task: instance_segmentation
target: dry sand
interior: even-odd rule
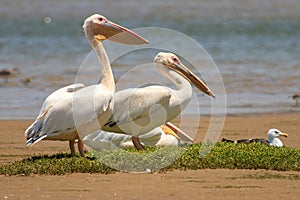
[[[35,175],[27,177],[19,176],[5,176],[1,175],[0,188],[0,199],[299,199],[300,195],[300,172],[289,171],[283,172],[260,170],[237,170],[217,169],[219,170],[171,171],[161,174],[135,174],[119,173],[107,175],[97,174],[72,174],[60,176],[43,176]],[[266,137],[266,131],[270,128],[275,127],[289,134],[289,138],[283,138],[284,144],[289,147],[300,148],[300,139],[299,135],[300,125],[300,114],[294,113],[289,114],[279,114],[252,116],[232,116],[226,117],[225,125],[220,138],[225,137],[231,139],[261,137]],[[0,164],[3,164],[35,155],[46,154],[51,154],[69,151],[67,142],[43,141],[30,148],[25,147],[25,142],[24,131],[31,121],[0,121]],[[209,122],[209,118],[202,118],[198,133],[196,137],[196,141],[201,141],[203,137],[202,133],[207,129]]]

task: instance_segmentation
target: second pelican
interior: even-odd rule
[[[214,98],[215,96],[205,83],[180,62],[179,58],[174,53],[168,53],[160,52],[155,57],[154,61],[159,72],[173,82],[176,86],[178,90],[174,90],[164,86],[157,86],[157,85],[141,88],[132,88],[116,92],[113,97],[114,108],[113,109],[113,113],[110,119],[101,129],[110,132],[123,133],[133,135],[132,139],[136,148],[140,148],[141,145],[137,136],[144,134],[161,125],[175,118],[188,104],[192,96],[192,90],[190,82],[198,88],[202,92]]]

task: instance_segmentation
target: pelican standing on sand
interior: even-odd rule
[[[126,89],[115,93],[113,97],[114,108],[113,109],[113,114],[109,121],[105,125],[101,127],[102,130],[110,132],[123,133],[133,135],[132,139],[137,149],[143,149],[142,145],[139,142],[137,136],[144,134],[161,125],[175,118],[188,104],[192,96],[192,88],[190,82],[198,88],[199,90],[208,95],[215,98],[215,96],[205,83],[199,79],[199,78],[180,62],[179,58],[175,54],[160,52],[155,57],[154,61],[159,72],[166,77],[176,85],[177,90],[172,89],[164,86],[157,86],[157,85],[141,88],[136,88]]]
[[[127,44],[144,44],[149,42],[135,33],[106,19],[105,17],[98,14],[94,14],[86,19],[84,23],[83,28],[85,35],[93,49],[96,51],[98,58],[101,62],[101,72],[102,78],[98,85],[94,85],[86,87],[82,84],[74,84],[60,89],[51,94],[45,101],[38,116],[35,121],[25,132],[27,139],[26,145],[32,145],[43,139],[52,140],[58,140],[69,141],[72,156],[75,155],[74,143],[77,138],[78,140],[78,148],[81,155],[84,157],[83,144],[78,134],[76,125],[78,125],[74,120],[74,106],[78,106],[80,110],[79,117],[81,121],[79,125],[92,121],[97,120],[105,122],[109,119],[113,105],[111,102],[113,94],[115,91],[115,84],[109,60],[102,44],[102,40],[110,39],[116,42]],[[110,37],[120,33],[120,37]],[[96,104],[90,104],[92,102]],[[98,130],[98,127],[94,131]],[[73,104],[75,101],[76,105]]]

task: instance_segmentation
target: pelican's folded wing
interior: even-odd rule
[[[76,83],[76,84],[69,85],[59,89],[50,94],[45,100],[41,108],[40,113],[40,114],[44,112],[48,107],[56,103],[63,98],[67,96],[72,95],[72,93],[81,89],[85,87],[84,84],[80,83]]]
[[[152,87],[128,89],[123,90],[114,94],[113,99],[114,104],[113,115],[109,122],[105,124],[104,130],[110,131],[114,131],[113,127],[123,123],[135,121],[139,119],[148,117],[150,113],[153,113],[157,109],[166,105],[168,105],[171,97],[171,92],[167,88],[160,86],[150,86]]]

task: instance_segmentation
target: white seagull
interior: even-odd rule
[[[139,136],[139,139],[142,145],[151,146],[179,146],[185,144],[192,143],[193,139],[191,138],[185,133],[177,127],[169,122],[167,124],[156,128],[145,134]],[[85,144],[94,150],[100,151],[101,150],[112,150],[120,148],[126,149],[125,148],[133,147],[134,145],[132,141],[132,136],[128,135],[109,132],[104,131],[100,130],[92,134],[86,136],[83,140],[84,144]]]
[[[269,130],[267,136],[268,134],[268,141],[269,145],[278,147],[282,147],[284,146],[282,141],[278,138],[281,136],[288,137],[288,134],[286,133],[281,132],[280,130],[276,129],[275,130],[274,128]]]
[[[277,129],[273,128],[271,130],[270,128],[267,134],[268,138],[267,140],[263,138],[259,138],[245,139],[233,140],[229,140],[224,138],[223,137],[222,142],[241,143],[248,143],[259,142],[263,144],[269,145],[271,146],[282,147],[284,146],[282,141],[281,141],[279,137],[281,136],[288,137],[288,134],[286,133],[284,133]]]
[[[192,96],[192,88],[190,82],[194,85],[201,91],[210,96],[215,98],[215,96],[205,83],[199,79],[199,78],[180,62],[179,58],[175,54],[160,52],[155,57],[154,61],[159,72],[173,82],[177,88],[177,91],[168,87],[155,85],[142,88],[131,88],[116,92],[113,97],[114,108],[113,109],[113,114],[108,122],[107,121],[101,129],[108,132],[123,133],[133,135],[132,139],[134,144],[137,149],[142,149],[142,147],[138,140],[138,136],[146,133],[157,127],[158,127],[175,118],[188,104]]]
[[[60,89],[48,96],[44,103],[38,116],[31,126],[24,132],[27,139],[26,145],[32,145],[43,139],[69,141],[72,156],[75,155],[74,142],[78,139],[78,148],[81,155],[84,157],[83,144],[78,134],[76,125],[80,126],[91,121],[97,120],[105,122],[109,119],[113,105],[111,102],[113,94],[115,91],[115,84],[109,60],[101,41],[108,39],[117,42],[127,44],[144,44],[149,42],[135,33],[125,28],[110,21],[106,18],[98,14],[94,14],[86,19],[84,23],[83,28],[86,37],[92,47],[96,51],[98,58],[101,62],[100,66],[102,78],[98,85],[94,85],[85,87],[83,84],[74,84]],[[81,112],[77,115],[79,121],[74,121],[74,112],[76,112],[76,109]],[[91,133],[99,129],[98,127],[90,132]]]

